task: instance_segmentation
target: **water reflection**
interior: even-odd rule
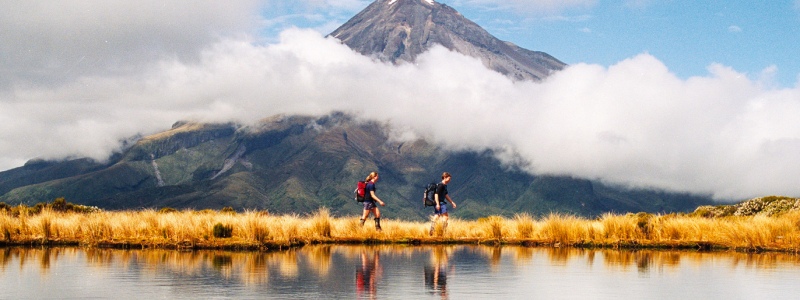
[[[608,298],[630,295],[636,291],[666,293],[672,297],[708,295],[715,299],[726,295],[736,298],[779,296],[800,291],[793,282],[800,276],[800,256],[781,253],[752,254],[728,252],[628,251],[561,248],[496,247],[459,245],[419,246],[342,246],[320,245],[278,252],[177,251],[167,250],[117,250],[90,248],[0,248],[0,299],[84,298],[88,295],[98,298],[159,298],[186,299],[215,297],[278,298],[402,299],[413,298],[453,299],[527,295],[531,298],[573,297]],[[583,288],[574,289],[576,283]]]
[[[430,263],[426,264],[423,270],[425,286],[431,295],[437,295],[441,296],[441,299],[448,299],[447,286],[447,281],[448,273],[452,273],[454,269],[453,265],[448,267],[449,257],[454,248],[450,247],[436,246],[431,251]]]
[[[376,299],[377,293],[377,282],[379,281],[382,274],[382,268],[380,264],[380,252],[374,249],[365,249],[362,250],[361,257],[361,264],[356,269],[356,288],[358,299]]]

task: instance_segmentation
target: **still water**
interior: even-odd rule
[[[800,299],[800,256],[787,254],[704,253],[680,251],[632,251],[470,246],[334,246],[326,245],[269,253],[252,252],[88,249],[78,248],[0,248],[0,299],[347,299]]]

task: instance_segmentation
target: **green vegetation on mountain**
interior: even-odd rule
[[[324,117],[277,116],[264,120],[256,125],[177,123],[170,130],[143,138],[106,162],[100,163],[85,159],[77,159],[58,162],[33,161],[20,168],[0,172],[0,202],[31,205],[63,197],[71,202],[108,209],[127,209],[172,207],[179,209],[218,209],[232,207],[237,210],[264,210],[278,214],[308,214],[325,206],[335,216],[359,214],[361,207],[351,198],[355,183],[373,170],[382,173],[377,192],[388,204],[381,209],[385,217],[424,221],[431,212],[421,207],[422,187],[446,170],[455,176],[448,189],[459,207],[452,213],[460,218],[473,219],[494,215],[510,217],[521,212],[539,216],[556,213],[595,217],[604,213],[649,212],[653,213],[690,212],[701,205],[712,204],[708,197],[645,190],[631,190],[578,178],[533,175],[504,166],[489,152],[452,152],[422,140],[395,142],[385,134],[383,124],[359,122],[344,114],[335,113]]]

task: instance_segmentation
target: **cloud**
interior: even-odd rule
[[[83,1],[57,1],[44,3],[33,1],[6,1],[0,14],[0,22],[4,29],[0,33],[0,40],[4,41],[0,47],[0,87],[29,82],[57,84],[66,80],[86,75],[115,75],[142,72],[147,63],[174,56],[189,59],[195,58],[196,49],[216,41],[222,36],[245,33],[260,20],[251,11],[257,11],[263,3],[253,0],[244,0],[220,2],[179,0],[169,1],[142,0],[133,2]]]
[[[253,122],[275,114],[326,114],[332,111],[345,111],[387,122],[397,138],[422,137],[453,150],[493,150],[503,159],[535,174],[562,174],[632,186],[712,194],[720,198],[743,198],[775,194],[800,195],[796,180],[800,175],[800,123],[800,87],[776,89],[768,82],[777,69],[770,66],[756,80],[723,65],[709,65],[709,75],[682,79],[674,75],[658,58],[644,53],[607,67],[577,63],[539,83],[516,82],[486,69],[479,61],[437,47],[420,57],[416,64],[389,65],[358,55],[340,43],[314,31],[293,29],[284,31],[277,42],[266,44],[254,41],[239,30],[248,22],[234,17],[206,16],[226,30],[203,30],[196,18],[178,19],[189,27],[157,25],[164,20],[141,23],[119,20],[108,41],[125,41],[130,47],[107,48],[83,45],[60,35],[93,37],[97,34],[56,27],[57,22],[40,16],[41,36],[18,43],[41,46],[54,41],[55,47],[33,50],[26,65],[3,58],[0,99],[0,169],[16,168],[29,159],[85,156],[102,159],[121,146],[120,142],[133,136],[158,132],[181,120]],[[13,56],[26,47],[12,43],[0,44],[0,57]],[[419,107],[440,106],[437,116],[420,122]],[[49,70],[66,70],[67,62],[78,61],[86,55],[72,75],[50,74]],[[70,19],[78,29],[95,23]],[[1,20],[6,24],[15,17],[6,12]],[[221,15],[239,16],[238,11]],[[204,9],[218,9],[211,3]],[[178,38],[177,46],[167,42]]]
[[[728,31],[732,33],[735,33],[742,32],[742,30],[739,26],[733,25],[732,25],[728,27]]]

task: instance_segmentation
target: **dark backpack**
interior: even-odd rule
[[[355,201],[360,202],[364,202],[366,197],[366,181],[358,181],[357,186],[354,192],[355,196]]]
[[[435,200],[435,194],[438,186],[438,182],[431,182],[425,187],[424,194],[423,203],[424,201],[424,206],[434,206],[436,205]]]

